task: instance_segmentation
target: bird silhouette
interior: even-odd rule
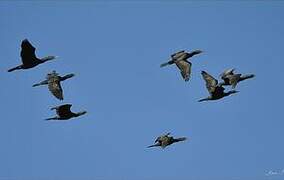
[[[45,62],[52,60],[58,57],[56,56],[49,56],[42,58],[37,58],[35,52],[36,48],[32,46],[32,44],[26,39],[24,39],[21,44],[21,53],[20,53],[22,61],[22,64],[13,68],[9,69],[8,72],[11,72],[15,70],[24,69],[29,69],[34,67]]]
[[[72,105],[70,104],[63,104],[65,105],[61,105],[56,107],[51,108],[51,110],[56,110],[56,112],[57,116],[50,118],[45,119],[47,120],[67,120],[71,118],[78,117],[87,113],[86,111],[82,111],[77,113],[73,113],[70,109]]]

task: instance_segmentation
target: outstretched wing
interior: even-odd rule
[[[37,59],[35,53],[36,48],[32,46],[32,44],[26,39],[24,39],[21,44],[21,56],[23,64],[27,65],[32,63],[32,61],[36,61]]]
[[[72,113],[70,109],[72,105],[70,104],[65,104],[60,106],[56,109],[57,111],[55,112],[59,115],[57,116],[63,117],[67,115],[68,114]]]
[[[177,60],[179,61],[175,62],[180,71],[181,74],[184,80],[187,81],[190,79],[191,71],[191,69],[192,63],[185,60]]]
[[[241,74],[235,74],[227,76],[228,80],[229,78],[229,83],[231,84],[233,89],[235,88],[241,77]]]
[[[218,83],[218,81],[209,74],[207,72],[203,71],[201,72],[203,79],[204,79],[206,83],[206,87],[208,91],[210,94],[214,93],[215,90]]]
[[[159,138],[158,136],[154,142],[156,143],[160,141],[161,137],[160,135]]]
[[[55,78],[50,78],[48,81],[48,88],[49,90],[57,99],[62,100],[63,100],[63,91],[61,86],[59,77],[53,77]]]
[[[221,75],[220,73],[220,77],[224,80],[228,75],[234,75],[234,70],[236,69],[233,68],[225,70]]]

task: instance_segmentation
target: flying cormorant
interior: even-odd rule
[[[234,90],[233,90],[226,92],[224,92],[225,88],[220,85],[218,85],[218,81],[206,72],[204,71],[201,72],[203,79],[204,79],[206,83],[206,87],[208,91],[210,94],[210,96],[206,98],[202,99],[199,100],[199,102],[211,100],[217,100],[229,95],[239,92]]]
[[[160,136],[155,140],[155,144],[153,145],[148,146],[148,148],[152,147],[156,147],[159,146],[163,148],[165,148],[165,147],[177,142],[184,141],[188,138],[184,137],[178,138],[172,138],[174,137],[170,136],[169,137],[170,133],[167,133],[167,134]]]
[[[160,65],[160,67],[164,67],[168,65],[175,64],[179,69],[182,76],[185,81],[188,81],[190,78],[191,73],[191,69],[192,63],[187,60],[195,55],[202,53],[202,51],[201,50],[197,50],[190,52],[186,52],[183,50],[181,51],[180,51],[171,55],[171,60],[167,62]]]
[[[32,46],[32,44],[26,39],[24,39],[21,44],[21,54],[22,64],[16,67],[9,69],[8,72],[11,72],[15,70],[24,69],[29,69],[34,67],[47,61],[52,60],[58,57],[56,56],[49,56],[42,58],[37,58],[35,54],[35,52],[36,48]]]
[[[72,111],[70,109],[72,105],[70,104],[63,104],[65,105],[61,105],[56,107],[51,108],[51,110],[56,110],[56,112],[57,116],[55,117],[45,119],[48,120],[67,120],[71,118],[76,117],[83,115],[87,113],[86,111],[82,111],[77,113],[70,112]]]
[[[48,88],[49,90],[57,99],[62,100],[63,100],[63,91],[60,82],[70,78],[74,76],[74,74],[69,74],[62,77],[58,75],[59,74],[55,72],[57,71],[52,71],[52,72],[47,74],[46,78],[47,79],[39,83],[33,85],[33,87],[39,86],[42,85],[48,85]]]
[[[219,76],[223,79],[223,82],[220,83],[221,86],[226,85],[224,86],[229,86],[231,85],[234,90],[236,86],[240,81],[241,81],[251,78],[255,77],[255,75],[253,74],[241,75],[243,74],[234,74],[234,70],[236,69],[229,69],[225,71]]]

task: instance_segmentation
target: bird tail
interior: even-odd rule
[[[19,66],[9,69],[8,72],[11,72],[15,70],[22,69],[22,66],[20,64]]]
[[[54,118],[49,118],[45,119],[46,121],[53,120],[57,120],[57,117],[52,117]]]
[[[57,120],[57,118],[53,117],[55,118],[50,118],[44,119],[47,121],[53,120]]]
[[[245,75],[240,77],[240,81],[241,81],[255,77],[255,75],[253,74],[247,74],[249,75]]]
[[[208,96],[207,98],[204,98],[197,101],[199,102],[208,101],[209,100]]]
[[[178,138],[174,139],[174,142],[177,142],[184,141],[188,138],[184,137],[180,137],[182,138]]]

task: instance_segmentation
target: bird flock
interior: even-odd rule
[[[238,74],[234,73],[235,69],[227,69],[218,76],[223,80],[220,82],[207,72],[205,71],[201,71],[201,74],[205,82],[206,87],[209,93],[209,96],[205,98],[199,100],[199,102],[206,101],[217,100],[222,98],[239,92],[240,91],[234,90],[239,82],[255,77],[255,74],[249,74],[243,75],[239,73]],[[53,60],[57,58],[57,56],[49,56],[41,58],[36,57],[35,50],[37,49],[27,40],[29,39],[24,39],[21,44],[21,50],[20,54],[22,62],[22,64],[8,70],[9,73],[16,70],[33,68],[45,62]],[[171,60],[160,65],[161,68],[167,66],[174,64],[179,68],[182,77],[186,82],[190,80],[192,64],[189,59],[196,55],[203,53],[203,50],[195,50],[191,52],[187,52],[184,50],[171,54]],[[33,87],[47,85],[49,90],[53,96],[60,100],[64,100],[63,91],[61,84],[63,81],[71,78],[75,76],[74,74],[68,74],[61,77],[57,72],[53,70],[52,72],[47,74],[45,80],[42,81],[33,85]],[[51,110],[56,110],[56,117],[47,118],[46,120],[67,120],[83,115],[87,113],[87,111],[83,111],[75,113],[71,111],[72,104],[65,104],[54,107],[52,107]],[[187,140],[186,137],[175,138],[169,135],[171,133],[167,133],[156,138],[155,143],[152,145],[148,146],[148,148],[153,147],[159,147],[164,148],[174,143]],[[225,86],[231,86],[231,90],[225,91]]]

